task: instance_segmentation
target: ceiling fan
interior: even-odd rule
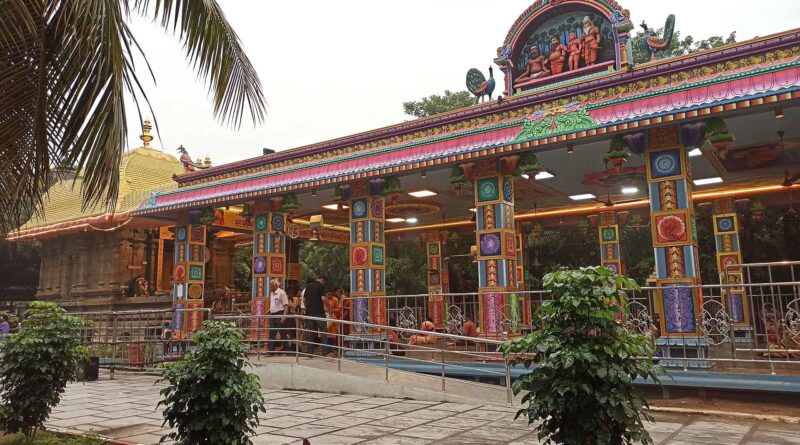
[[[800,172],[793,175],[790,174],[787,167],[784,173],[785,173],[784,179],[781,185],[787,188],[800,183]],[[786,154],[784,144],[784,130],[779,130],[777,133],[779,137],[780,144],[782,156],[783,161],[784,165],[788,165],[788,159],[786,158]]]
[[[595,201],[602,204],[607,207],[612,207],[616,205],[639,201],[641,199],[631,199],[615,202],[612,199],[610,195],[610,185],[608,181],[609,176],[608,163],[609,162],[605,162],[605,167],[606,179],[605,183],[606,193],[606,201],[599,198],[594,198],[594,202]]]

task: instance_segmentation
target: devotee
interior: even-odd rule
[[[305,324],[307,331],[307,335],[308,341],[305,353],[314,354],[316,343],[323,344],[324,337],[327,333],[327,326],[324,303],[323,299],[325,295],[325,286],[328,279],[323,275],[319,275],[315,281],[308,283],[303,292],[303,296],[306,316],[318,318],[322,320],[306,320]],[[327,344],[321,348],[323,354],[327,353]]]
[[[281,331],[281,338],[283,341],[285,332],[282,328],[286,320],[285,315],[287,315],[289,310],[289,300],[284,290],[280,288],[280,283],[276,278],[270,281],[270,302],[269,337],[269,350],[276,353],[277,342],[276,337],[279,331]],[[279,318],[278,315],[284,315]]]
[[[330,356],[334,355],[333,349],[337,343],[339,328],[339,324],[335,321],[341,319],[341,306],[335,294],[333,293],[328,293],[325,303],[326,317],[329,320],[327,324],[327,342],[330,352],[326,355]]]
[[[433,335],[428,335],[422,334],[420,335],[412,335],[409,340],[409,345],[426,345],[434,343],[435,339]],[[421,323],[420,330],[430,332],[434,331],[435,327],[434,323],[430,317],[426,317],[426,320]]]
[[[8,317],[4,314],[0,314],[0,342],[5,340],[5,337],[9,334],[10,330],[10,325],[8,321]]]

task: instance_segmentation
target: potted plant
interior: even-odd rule
[[[609,150],[604,156],[604,160],[611,163],[616,173],[621,173],[623,169],[623,165],[631,154],[628,143],[622,136],[618,135],[612,139]]]

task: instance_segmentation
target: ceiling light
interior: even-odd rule
[[[531,178],[530,177],[527,173],[524,173],[520,175],[521,177],[522,178],[527,180]]]
[[[568,154],[570,154],[574,153],[574,144],[570,143],[567,144],[567,148],[566,150]]]
[[[421,178],[426,178],[426,171],[423,169],[422,168],[420,175]]]
[[[476,208],[470,208],[469,211],[474,213],[475,211],[476,213]]]
[[[405,222],[409,223],[414,224],[418,222],[418,219],[415,217],[410,217],[405,220]]]
[[[314,195],[315,197],[317,193],[316,192],[316,188],[312,188],[311,193],[312,198]]]
[[[622,190],[621,190],[623,194],[634,194],[638,192],[640,190],[636,187],[623,187]]]
[[[326,209],[333,210],[335,211],[341,209],[347,209],[350,207],[346,205],[334,204],[336,203],[332,204],[324,205],[322,207]]]
[[[406,220],[403,218],[396,217],[392,218],[386,219],[387,222],[394,223],[403,222]]]
[[[553,174],[547,171],[543,171],[536,174],[535,179],[539,180],[546,179],[554,178]]]
[[[410,192],[408,193],[409,195],[417,198],[421,198],[433,196],[437,195],[437,193],[433,191],[427,190],[419,190],[421,191]]]
[[[575,201],[592,199],[596,198],[596,196],[590,193],[586,193],[584,194],[570,195],[569,198]]]
[[[698,179],[694,180],[693,183],[698,186],[706,185],[711,184],[722,183],[723,179],[720,177],[711,177],[713,178],[708,178]]]
[[[784,118],[784,113],[782,107],[777,107],[774,112],[775,116],[776,119],[780,119]]]
[[[691,157],[701,156],[702,154],[702,150],[701,152],[700,148],[694,148],[688,152],[688,156]]]

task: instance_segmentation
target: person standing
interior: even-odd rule
[[[0,342],[4,341],[5,337],[10,333],[10,325],[8,321],[8,317],[4,314],[0,315]]]
[[[316,344],[322,344],[326,343],[327,337],[327,325],[325,309],[325,289],[327,278],[323,275],[319,275],[315,281],[308,284],[303,293],[303,297],[305,304],[305,311],[307,316],[312,317],[319,318],[319,320],[306,320],[305,324],[308,341],[306,351],[309,354],[313,354],[315,349]],[[328,346],[322,346],[322,355],[328,354]]]
[[[280,283],[276,278],[270,281],[270,309],[269,330],[269,349],[274,353],[276,349],[276,337],[279,330],[282,331],[281,339],[284,338],[282,327],[286,321],[286,316],[289,310],[289,300],[284,290],[280,288]],[[282,317],[277,316],[282,315]]]

